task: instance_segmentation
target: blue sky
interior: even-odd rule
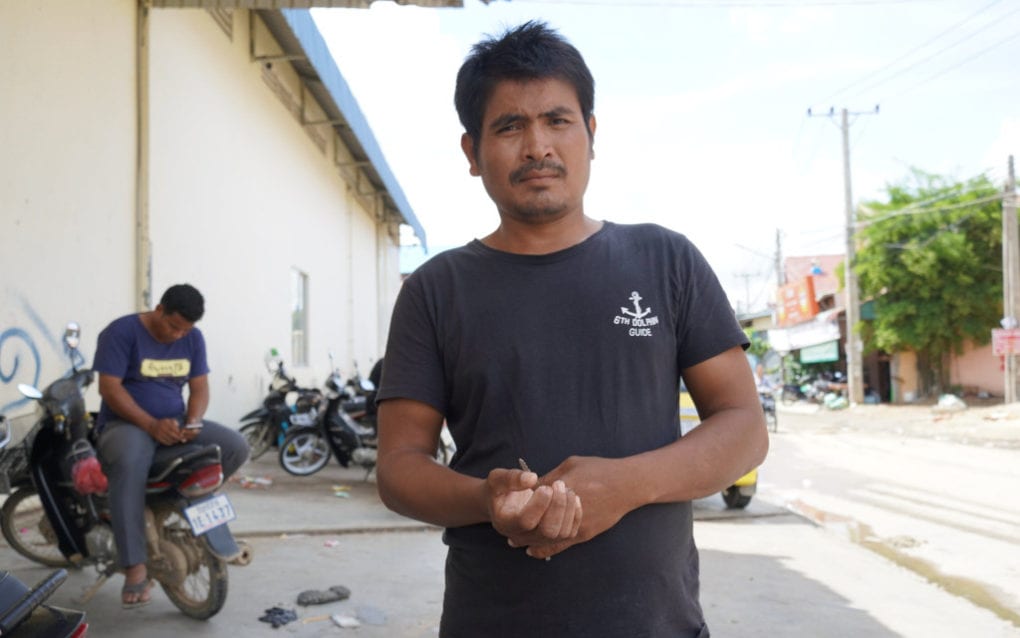
[[[580,49],[596,78],[596,157],[585,205],[587,215],[622,223],[656,222],[686,234],[704,251],[738,310],[765,308],[775,284],[773,261],[778,230],[784,256],[844,252],[844,199],[841,136],[837,118],[807,116],[808,109],[825,114],[830,108],[879,113],[852,117],[849,131],[854,202],[881,197],[883,185],[907,180],[911,167],[964,179],[986,172],[997,183],[1004,183],[1008,155],[1020,156],[1020,4],[1017,0],[715,0],[635,0],[630,2],[595,0],[494,0],[493,4],[464,0],[464,9],[426,9],[379,1],[370,9],[316,9],[312,13],[417,216],[426,228],[431,253],[485,236],[499,220],[478,179],[471,176],[459,146],[460,128],[452,103],[454,78],[462,60],[477,39],[530,19],[544,19]]]

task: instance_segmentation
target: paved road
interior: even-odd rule
[[[283,474],[272,458],[263,458],[241,470],[248,479],[267,479],[269,486],[245,488],[237,481],[226,488],[240,515],[233,528],[255,546],[255,561],[246,568],[231,568],[230,594],[223,612],[206,622],[191,621],[179,614],[159,591],[150,607],[128,612],[119,608],[119,582],[108,583],[87,606],[93,636],[142,637],[280,635],[304,637],[353,635],[371,638],[421,638],[435,636],[442,595],[443,548],[438,532],[384,510],[362,473],[331,466],[314,476],[300,479]],[[819,525],[759,496],[745,512],[725,512],[718,496],[696,502],[695,534],[702,553],[703,605],[714,636],[739,638],[756,636],[909,637],[954,636],[1017,637],[1020,628],[847,539],[838,526]],[[352,591],[350,600],[305,608],[294,605],[299,591],[342,584]],[[0,564],[27,581],[35,581],[46,572],[0,545]],[[74,607],[73,599],[93,578],[88,570],[74,573],[55,596],[55,603]],[[275,630],[257,618],[273,605],[296,609],[301,619]],[[364,624],[356,630],[338,628],[329,621],[314,618],[342,613],[382,624]],[[780,432],[774,444],[793,433]]]
[[[1020,627],[1020,561],[1006,558],[1020,556],[1020,467],[1017,448],[1011,441],[1020,429],[1013,420],[980,418],[997,412],[976,410],[969,414],[949,415],[914,409],[901,410],[890,420],[890,410],[860,408],[840,413],[789,411],[783,415],[784,431],[775,438],[763,471],[762,495],[844,533],[851,540],[911,570],[943,588],[988,609]]]

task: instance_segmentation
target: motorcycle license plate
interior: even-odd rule
[[[184,512],[196,536],[203,534],[212,529],[236,519],[236,514],[226,494],[220,494],[209,499],[185,508]]]

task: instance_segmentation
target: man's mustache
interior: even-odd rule
[[[510,175],[510,183],[517,184],[524,180],[526,175],[535,172],[554,172],[556,176],[563,177],[566,173],[566,169],[562,164],[547,159],[529,162],[514,170]]]

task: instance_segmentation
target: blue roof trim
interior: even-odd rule
[[[408,225],[412,228],[427,251],[426,234],[389,167],[379,146],[354,96],[339,70],[308,9],[282,9],[281,13],[303,48],[308,61],[314,68],[353,132],[383,183],[387,192]]]

